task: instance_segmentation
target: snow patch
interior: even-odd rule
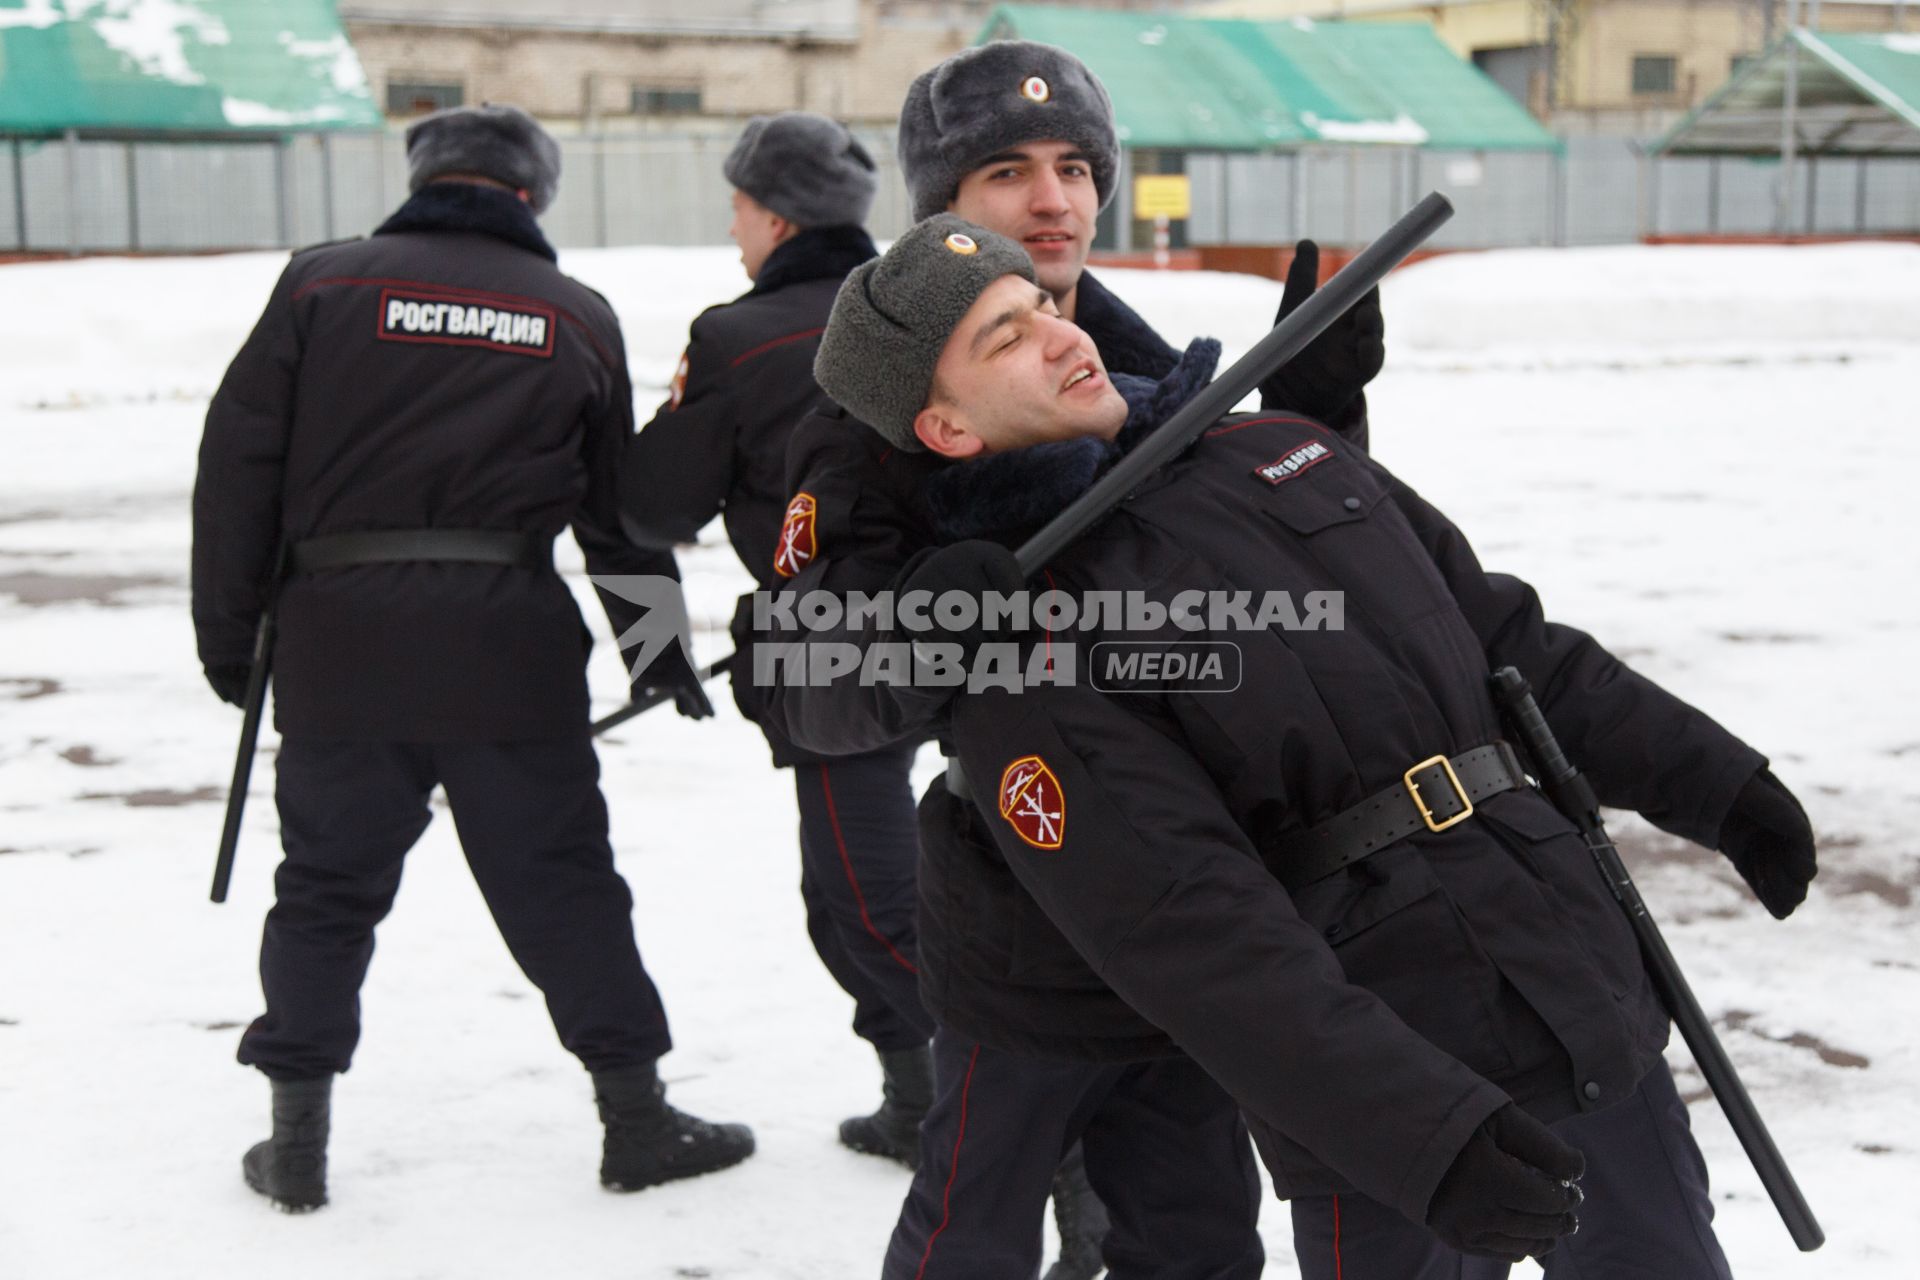
[[[1441,255],[1395,273],[1383,287],[1392,362],[1471,355],[1476,361],[1562,363],[1573,357],[1660,363],[1691,358],[1722,360],[1730,356],[1793,358],[1813,349],[1832,352],[1920,342],[1920,246],[1886,242],[1811,246],[1606,246],[1573,250],[1523,249]]]
[[[336,104],[323,104],[297,111],[289,111],[266,104],[230,97],[222,99],[223,116],[229,124],[242,127],[291,126],[309,125],[341,120],[348,117],[345,108]]]
[[[1341,121],[1324,119],[1311,112],[1301,112],[1301,121],[1324,141],[1341,143],[1419,145],[1427,142],[1429,135],[1423,126],[1404,113],[1392,120]]]
[[[302,40],[290,32],[282,32],[278,39],[291,55],[317,63],[325,63],[329,78],[335,91],[345,94],[356,94],[366,89],[369,82],[354,50],[344,34],[338,34],[323,40]]]
[[[0,30],[15,28],[46,29],[66,20],[63,14],[55,10],[53,0],[24,0],[24,6],[19,9],[0,9]]]
[[[107,45],[127,57],[142,73],[182,85],[206,84],[206,77],[194,70],[187,55],[187,36],[202,44],[228,44],[231,37],[223,22],[194,4],[178,0],[68,0],[67,10],[70,20],[86,20]],[[104,9],[104,16],[86,18],[94,9]]]
[[[836,1124],[879,1098],[873,1055],[845,1029],[849,1007],[808,948],[794,876],[792,784],[717,686],[717,716],[696,724],[659,711],[602,742],[604,785],[643,953],[671,1008],[677,1049],[662,1065],[677,1106],[756,1126],[762,1150],[738,1170],[625,1198],[599,1192],[590,1083],[555,1043],[539,999],[502,947],[442,813],[413,852],[364,994],[368,1037],[336,1096],[330,1209],[291,1223],[240,1185],[237,1156],[267,1131],[266,1086],[231,1062],[235,1035],[260,1006],[253,966],[277,852],[270,759],[258,762],[230,904],[203,904],[218,803],[131,807],[134,794],[220,794],[240,719],[201,683],[188,616],[189,499],[205,399],[260,312],[285,253],[143,260],[106,258],[0,268],[0,575],[162,580],[101,604],[24,605],[0,592],[0,1130],[25,1158],[0,1159],[7,1276],[224,1280],[270,1257],[281,1280],[336,1280],[339,1275],[773,1280],[874,1274],[907,1183],[903,1170],[837,1146]],[[1720,858],[1630,857],[1649,901],[1830,1235],[1817,1268],[1793,1251],[1717,1106],[1694,1106],[1691,1119],[1713,1174],[1718,1234],[1742,1280],[1894,1280],[1913,1271],[1907,1221],[1920,1170],[1920,1033],[1900,1011],[1920,1004],[1911,889],[1920,889],[1915,666],[1920,614],[1910,581],[1920,436],[1907,428],[1920,344],[1888,299],[1920,297],[1920,248],[1866,244],[1818,248],[1517,250],[1436,258],[1387,281],[1388,367],[1368,390],[1375,454],[1460,524],[1489,568],[1520,573],[1540,588],[1551,616],[1591,629],[1616,652],[1770,754],[1823,833],[1821,878],[1791,921],[1768,920]],[[569,250],[562,266],[606,293],[622,320],[646,418],[700,309],[746,289],[734,248]],[[1172,341],[1211,331],[1242,352],[1266,330],[1281,286],[1244,274],[1101,270],[1101,278]],[[713,528],[682,558],[701,659],[717,656],[743,572]],[[600,642],[588,667],[599,713],[626,698],[627,682],[569,538],[557,556]],[[1506,360],[1618,350],[1638,367],[1513,372]],[[1272,1280],[1296,1278],[1283,1205],[1263,1211]],[[1740,366],[1660,366],[1673,350],[1718,341],[1750,358]],[[101,1195],[95,1153],[110,1150],[133,1196]],[[1645,823],[1620,821],[1622,843],[1652,848]],[[1814,365],[1799,357],[1819,345],[1857,358]],[[1823,1058],[1820,1045],[1871,1061],[1864,1069]],[[1676,1048],[1683,1092],[1700,1079]]]

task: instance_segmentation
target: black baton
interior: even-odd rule
[[[218,903],[226,902],[269,681],[275,629],[275,603],[270,600],[258,623],[252,664],[243,706],[244,714],[213,877],[211,901]]]
[[[593,722],[591,726],[592,735],[597,736],[673,698],[674,692],[671,688],[653,687],[623,707]],[[728,653],[706,667],[698,670],[699,679],[703,683],[729,670],[736,654]]]
[[[1580,831],[1604,880],[1633,927],[1653,984],[1800,1251],[1811,1252],[1824,1244],[1824,1235],[1753,1102],[1646,907],[1600,817],[1598,800],[1589,782],[1569,763],[1538,707],[1525,676],[1508,665],[1493,672],[1490,678],[1497,703],[1519,734],[1548,798]]]
[[[1282,365],[1292,359],[1375,286],[1451,217],[1454,209],[1440,193],[1431,193],[1337,272],[1244,355],[1125,456],[1083,494],[1024,543],[1015,554],[1022,573],[1029,577],[1120,503],[1151,474],[1174,457]]]

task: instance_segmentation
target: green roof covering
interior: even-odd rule
[[[198,132],[271,131],[379,127],[384,123],[330,0],[0,0],[0,131],[12,133],[181,131]]]
[[[1920,34],[1836,34],[1795,28],[1773,44],[1694,111],[1651,145],[1653,154],[1764,155],[1780,153],[1785,111],[1788,50],[1796,51],[1797,100],[1794,112],[1796,147],[1802,155],[1920,156]]]
[[[1110,90],[1123,144],[1143,148],[1262,150],[1320,144],[1378,144],[1471,150],[1556,148],[1557,140],[1491,79],[1452,53],[1425,24],[1337,23],[1305,20],[1262,22],[1005,4],[992,13],[979,40],[1027,39],[1064,47],[1086,62]]]

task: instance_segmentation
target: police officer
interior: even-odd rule
[[[899,154],[917,218],[951,209],[1018,240],[1063,310],[1076,316],[1114,369],[1186,387],[1205,382],[1219,353],[1214,344],[1179,353],[1085,269],[1099,211],[1113,195],[1120,157],[1110,100],[1099,80],[1073,55],[1052,45],[994,42],[956,54],[914,81],[901,115]],[[949,1021],[934,1038],[937,1102],[923,1136],[924,1160],[895,1235],[887,1274],[915,1275],[924,1243],[938,1233],[927,1274],[978,1274],[1009,1267],[1039,1244],[1022,1194],[1044,1171],[1051,1141],[1083,1105],[1124,1111],[1110,1074],[1040,1062],[1031,1053],[1012,1053]],[[915,495],[937,457],[851,427],[842,407],[829,404],[797,429],[788,460],[795,529],[809,559],[788,583],[791,595],[881,593],[904,581],[911,560],[935,541]],[[883,685],[789,683],[777,667],[755,676],[769,683],[766,717],[792,740],[817,751],[849,753],[939,731],[945,697],[932,691]],[[1262,389],[1263,402],[1311,407],[1357,440],[1366,436],[1363,387],[1384,360],[1378,297],[1372,294]],[[1259,1267],[1259,1245],[1251,1230],[1258,1201],[1230,1189],[1216,1198],[1232,1217],[1192,1256],[1228,1267]],[[987,1148],[1032,1160],[1020,1179],[990,1176],[1005,1160],[968,1159],[952,1184],[956,1132],[971,1105],[970,1150]],[[1101,1212],[1089,1197],[1055,1195],[1064,1239],[1098,1238]],[[891,639],[874,625],[807,628],[809,639],[868,646]],[[1314,286],[1315,253],[1305,245],[1290,276],[1281,311],[1299,306]],[[1242,1136],[1228,1185],[1243,1188],[1255,1175]],[[942,1019],[945,996],[922,982],[923,992]],[[1084,1275],[1100,1266],[1091,1249],[1075,1254]],[[1230,1131],[1214,1147],[1224,1155],[1237,1149]],[[1110,1240],[1111,1257],[1132,1247]],[[1179,1238],[1162,1222],[1162,1240]]]
[[[1113,196],[1121,157],[1107,90],[1085,65],[1064,49],[1033,42],[1003,40],[960,51],[914,81],[902,110],[898,151],[917,219],[949,211],[1019,242],[1059,310],[1089,334],[1112,372],[1158,379],[1174,376],[1183,356],[1085,268],[1098,214]],[[804,540],[811,559],[790,581],[792,592],[878,592],[893,584],[908,560],[930,542],[913,494],[936,459],[868,432],[847,431],[844,408],[829,403],[797,428],[789,456],[789,493],[807,516]],[[1378,291],[1373,291],[1261,387],[1262,405],[1313,415],[1364,448],[1368,435],[1364,388],[1385,361]],[[900,688],[789,684],[773,669],[765,713],[775,727],[808,749],[840,753],[865,750],[937,728],[945,701]],[[1280,315],[1296,309],[1315,288],[1318,252],[1304,241],[1290,271]],[[882,638],[872,626],[808,627],[810,639],[869,645]],[[1217,349],[1188,352],[1180,381],[1206,380]]]
[[[348,1068],[359,1033],[358,992],[408,850],[429,823],[429,793],[443,786],[472,872],[517,963],[544,995],[562,1044],[589,1069],[605,1131],[601,1183],[625,1191],[733,1165],[754,1149],[746,1127],[703,1122],[667,1106],[654,1062],[671,1047],[665,1012],[633,942],[630,891],[615,869],[589,728],[584,662],[591,639],[551,560],[551,539],[570,523],[593,571],[677,578],[670,554],[636,550],[617,533],[616,465],[632,419],[621,329],[604,298],[562,274],[535,219],[554,199],[560,160],[556,142],[519,108],[492,106],[438,112],[407,131],[411,197],[370,238],[295,254],[209,407],[194,496],[193,611],[200,656],[215,692],[237,705],[248,682],[254,631],[265,609],[278,609],[276,721],[282,734],[276,789],[284,849],[259,961],[267,1008],[243,1033],[238,1057],[272,1081],[274,1133],[244,1158],[246,1183],[285,1210],[310,1210],[326,1203],[325,1157],[332,1077]],[[683,714],[708,711],[679,644],[665,643],[639,679],[674,689]],[[603,596],[617,631],[637,618],[623,602]]]
[[[922,924],[927,957],[976,951],[1013,902],[1023,932],[1051,921],[1082,965],[1020,935],[1055,964],[1003,999],[976,986],[971,1017],[1017,1043],[1062,1026],[1086,1039],[1160,1039],[1189,1053],[1240,1102],[1280,1196],[1291,1198],[1301,1273],[1492,1280],[1525,1255],[1543,1256],[1548,1276],[1623,1274],[1727,1280],[1701,1158],[1661,1053],[1669,1030],[1630,929],[1571,826],[1531,785],[1501,732],[1485,676],[1490,666],[1517,665],[1606,805],[1636,810],[1667,831],[1723,850],[1776,918],[1793,911],[1815,871],[1813,831],[1760,754],[1572,629],[1547,620],[1530,586],[1483,570],[1457,527],[1348,441],[1296,414],[1232,415],[1044,570],[1047,585],[1080,600],[1108,592],[1201,623],[1127,634],[1109,612],[1044,638],[1086,656],[1103,640],[1178,646],[1230,641],[1240,666],[1233,694],[1108,670],[1106,693],[1077,678],[959,697],[950,722],[966,785],[937,784],[922,809],[929,911]],[[941,459],[919,494],[945,545],[919,562],[919,587],[965,586],[979,564],[1017,587],[1011,545],[1179,407],[1179,397],[1141,396],[1105,370],[1093,341],[1059,313],[1017,245],[983,228],[944,217],[919,225],[844,289],[816,365],[822,387],[896,446],[918,445]],[[1254,593],[1343,600],[1343,626],[1248,625],[1211,605]],[[996,629],[936,626],[926,639],[979,653]]]
[[[863,226],[875,192],[875,165],[863,146],[839,123],[815,113],[789,112],[752,118],[722,166],[734,189],[731,233],[753,286],[742,296],[696,317],[669,396],[629,448],[623,469],[624,523],[638,543],[664,548],[691,541],[716,514],[723,514],[730,541],[762,592],[805,566],[809,545],[805,512],[788,515],[784,468],[792,428],[823,399],[812,379],[812,362],[836,292],[848,272],[877,253]],[[876,1049],[883,1072],[883,1102],[874,1113],[845,1120],[839,1139],[854,1150],[917,1164],[919,1123],[931,1100],[930,1018],[919,999],[913,922],[916,839],[909,775],[915,744],[910,741],[839,759],[805,752],[764,722],[758,689],[747,669],[752,648],[753,595],[741,598],[731,627],[740,659],[732,685],[741,712],[764,729],[776,767],[792,767],[801,818],[802,892],[809,934],[824,965],[855,1002],[853,1030]]]

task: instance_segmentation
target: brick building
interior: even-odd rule
[[[388,115],[403,119],[441,106],[490,100],[516,102],[549,121],[575,121],[595,131],[699,128],[702,121],[734,121],[751,114],[802,108],[870,124],[892,123],[912,77],[973,40],[993,7],[987,0],[551,0],[340,0],[339,12]],[[1145,0],[1109,0],[1097,7],[1176,7]]]

